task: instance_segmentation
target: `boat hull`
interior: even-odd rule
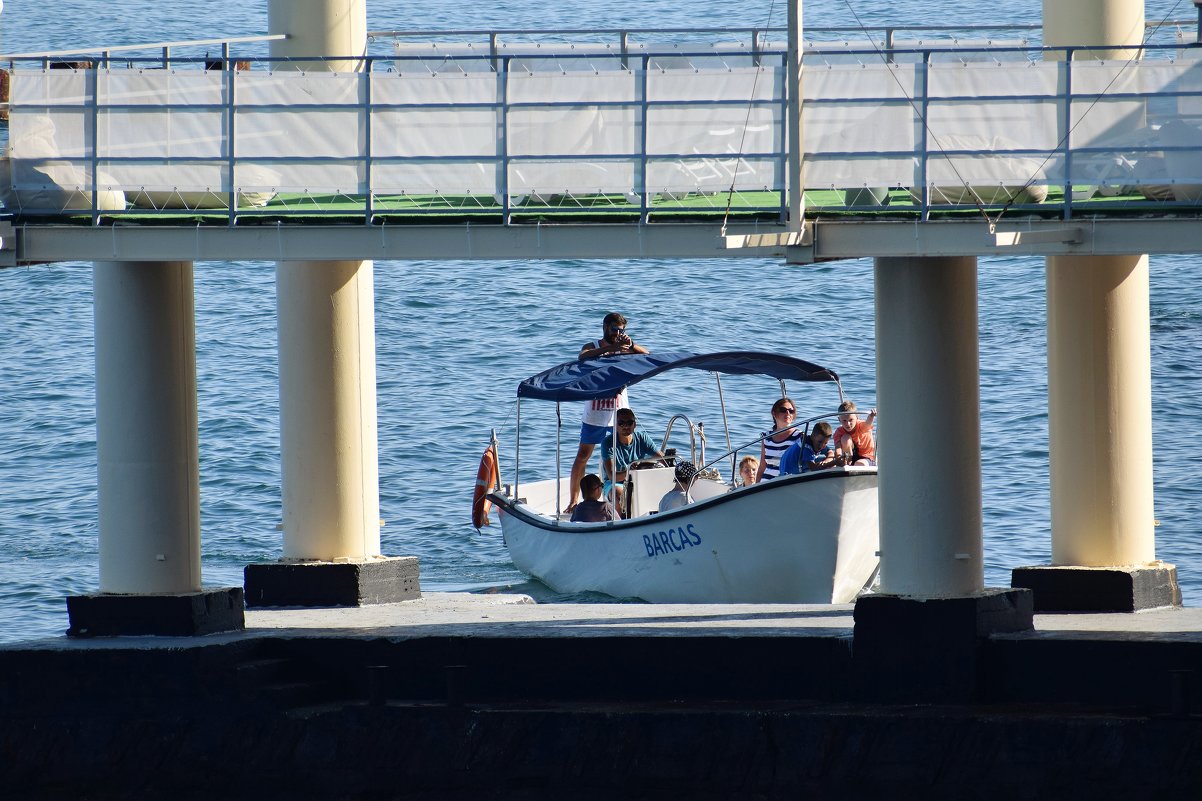
[[[849,603],[872,579],[879,563],[876,468],[847,468],[776,479],[743,488],[660,515],[609,523],[575,524],[558,522],[550,512],[539,508],[543,498],[554,495],[554,480],[521,487],[523,498],[517,501],[499,493],[490,497],[499,507],[504,537],[515,566],[561,593],[595,591],[618,597],[668,603]]]

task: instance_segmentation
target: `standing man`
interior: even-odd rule
[[[613,435],[615,411],[619,408],[629,408],[627,393],[624,389],[615,397],[594,399],[586,404],[583,411],[579,447],[571,469],[569,504],[566,511],[572,511],[576,505],[579,497],[579,484],[595,446]],[[633,342],[626,332],[627,320],[621,313],[611,312],[603,319],[603,337],[599,340],[586,343],[579,352],[578,359],[583,360],[610,355],[647,354],[649,350]]]

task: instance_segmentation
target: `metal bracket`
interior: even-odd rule
[[[1081,244],[1084,240],[1084,230],[1079,227],[1068,227],[1048,230],[993,231],[995,247],[1012,247],[1037,244]]]
[[[773,233],[729,235],[722,237],[722,247],[726,249],[755,248],[778,248],[783,247],[806,246],[813,244],[813,232],[812,223],[806,222],[801,231],[789,231]]]

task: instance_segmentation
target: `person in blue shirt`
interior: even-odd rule
[[[617,486],[618,509],[622,508],[622,488],[626,479],[627,471],[632,462],[646,458],[662,458],[663,454],[658,449],[649,435],[636,429],[637,421],[633,410],[626,408],[619,408],[615,419],[617,423],[616,450],[613,438],[606,438],[602,444],[602,464],[606,479],[606,489],[607,493],[612,483]]]
[[[780,463],[780,475],[796,474],[821,470],[834,466],[835,462],[833,451],[829,444],[833,431],[829,423],[821,421],[814,426],[809,435],[796,442],[782,455]]]

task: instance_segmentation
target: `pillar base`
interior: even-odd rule
[[[1012,572],[1012,587],[1030,589],[1034,595],[1035,612],[1131,612],[1152,608],[1183,605],[1175,565],[1160,562],[1144,566],[1089,567],[1083,566],[1033,566],[1016,568]]]
[[[978,700],[984,688],[979,687],[978,655],[981,642],[993,633],[1029,631],[1033,628],[1032,593],[1023,589],[987,588],[981,593],[966,597],[928,599],[885,594],[863,595],[856,602],[854,612],[853,666],[862,698],[871,702],[902,703],[929,702],[954,703]]]
[[[312,606],[359,606],[417,599],[421,597],[418,559],[414,557],[388,557],[369,561],[355,562],[295,562],[285,561],[247,565],[244,572],[247,607]]]
[[[190,593],[170,594],[126,594],[104,593],[66,597],[70,626],[66,635],[73,637],[117,636],[130,635],[193,636],[244,629],[244,615],[243,588],[227,587]]]

